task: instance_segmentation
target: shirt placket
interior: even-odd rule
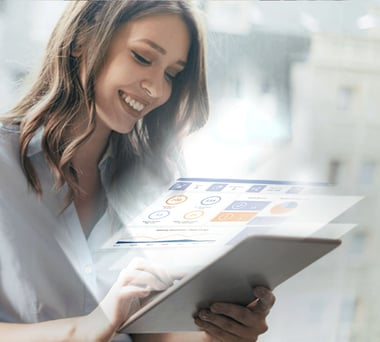
[[[63,218],[65,222],[68,234],[68,248],[71,252],[68,256],[74,268],[83,282],[84,288],[84,311],[87,313],[91,311],[96,304],[94,302],[98,296],[96,270],[92,256],[85,236],[80,223],[74,204],[72,203],[65,211],[63,214]]]

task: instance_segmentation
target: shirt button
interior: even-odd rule
[[[91,274],[93,271],[93,269],[91,265],[88,265],[84,266],[84,273],[87,274]]]

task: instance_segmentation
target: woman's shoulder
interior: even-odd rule
[[[1,116],[0,119],[0,130],[2,131],[19,132],[20,130],[20,125],[18,124],[14,124],[3,122],[1,120]]]
[[[14,139],[18,139],[18,138],[20,134],[20,126],[15,124],[10,124],[2,123],[0,120],[0,139],[4,139],[4,138],[8,139],[14,137]]]
[[[19,150],[19,143],[20,129],[19,125],[11,125],[5,124],[0,122],[0,163],[8,162],[6,164],[13,160],[18,160]]]

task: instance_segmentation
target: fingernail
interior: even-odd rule
[[[256,307],[256,306],[260,300],[260,298],[256,298],[256,299],[252,301],[252,302],[247,305],[247,308],[251,308],[251,309],[255,307]]]
[[[198,316],[202,319],[207,320],[209,317],[208,312],[204,310],[203,310],[199,312]]]
[[[159,283],[157,286],[157,290],[159,291],[163,291],[167,289],[169,287],[163,283]]]
[[[259,302],[260,298],[257,298],[248,305],[253,306],[254,306]]]
[[[266,288],[262,287],[258,287],[254,289],[254,293],[257,297],[261,298],[266,296],[268,291],[267,290]]]
[[[217,311],[222,309],[222,305],[218,303],[213,303],[211,306],[211,310],[215,310]]]

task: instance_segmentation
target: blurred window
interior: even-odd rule
[[[338,184],[341,178],[341,173],[342,165],[341,161],[337,160],[332,160],[331,162],[330,160],[329,168],[328,179],[329,183],[334,184]]]
[[[359,184],[364,185],[371,185],[375,183],[376,166],[376,162],[372,161],[364,161],[361,165],[360,169],[359,178]]]
[[[346,112],[352,109],[352,106],[354,94],[354,88],[351,86],[347,86],[345,85],[338,88],[337,97],[337,101],[336,105],[338,110]]]

